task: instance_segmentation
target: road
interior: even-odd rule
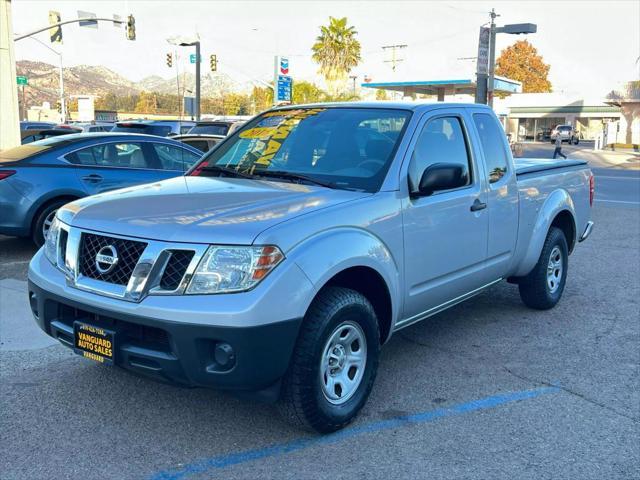
[[[549,312],[530,311],[522,305],[515,286],[503,282],[467,302],[397,334],[383,350],[379,374],[372,396],[354,425],[341,433],[323,437],[294,430],[279,419],[273,406],[238,399],[229,394],[160,384],[85,360],[49,340],[35,328],[25,301],[24,282],[27,260],[34,249],[23,241],[0,237],[0,385],[1,389],[0,470],[2,479],[82,478],[87,479],[206,479],[394,478],[467,479],[640,479],[640,181],[637,170],[613,167],[602,157],[592,164],[597,174],[597,201],[592,215],[597,225],[591,238],[578,246],[571,258],[567,288],[560,304]],[[547,145],[528,145],[526,155],[551,156]],[[590,155],[587,149],[566,148],[570,156]]]

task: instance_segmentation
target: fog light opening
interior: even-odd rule
[[[221,369],[226,370],[230,369],[234,366],[235,362],[235,352],[232,346],[227,343],[217,343],[214,348],[214,359],[216,363]]]

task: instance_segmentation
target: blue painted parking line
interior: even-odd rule
[[[186,465],[179,469],[162,471],[152,476],[150,480],[177,480],[212,470],[224,468],[266,458],[279,456],[316,446],[335,443],[359,435],[423,423],[433,422],[439,419],[492,408],[519,401],[531,399],[544,395],[556,393],[561,390],[557,387],[545,387],[536,389],[495,395],[448,407],[384,420],[350,428],[328,435],[299,439],[258,449],[222,455],[201,460]]]

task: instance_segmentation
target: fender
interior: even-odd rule
[[[559,189],[552,192],[544,202],[538,213],[537,219],[532,231],[529,245],[514,275],[518,277],[527,275],[534,267],[538,260],[543,247],[544,242],[552,222],[559,213],[563,211],[567,211],[571,214],[576,232],[578,231],[575,221],[576,216],[573,201],[567,191],[563,189]]]
[[[390,295],[392,308],[392,318],[391,331],[399,315],[400,307],[401,278],[398,263],[382,240],[368,231],[353,227],[339,227],[326,230],[306,239],[287,252],[287,257],[295,262],[312,283],[314,287],[313,295],[307,300],[307,308],[319,290],[333,277],[340,272],[352,267],[368,267],[376,271],[382,277],[386,284]]]

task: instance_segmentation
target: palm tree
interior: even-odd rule
[[[347,76],[351,69],[357,66],[361,59],[361,44],[355,37],[357,32],[353,26],[348,26],[346,17],[338,19],[329,16],[329,26],[320,26],[321,32],[312,48],[314,61],[320,65],[319,71],[324,77],[330,89],[337,82],[346,81]]]

